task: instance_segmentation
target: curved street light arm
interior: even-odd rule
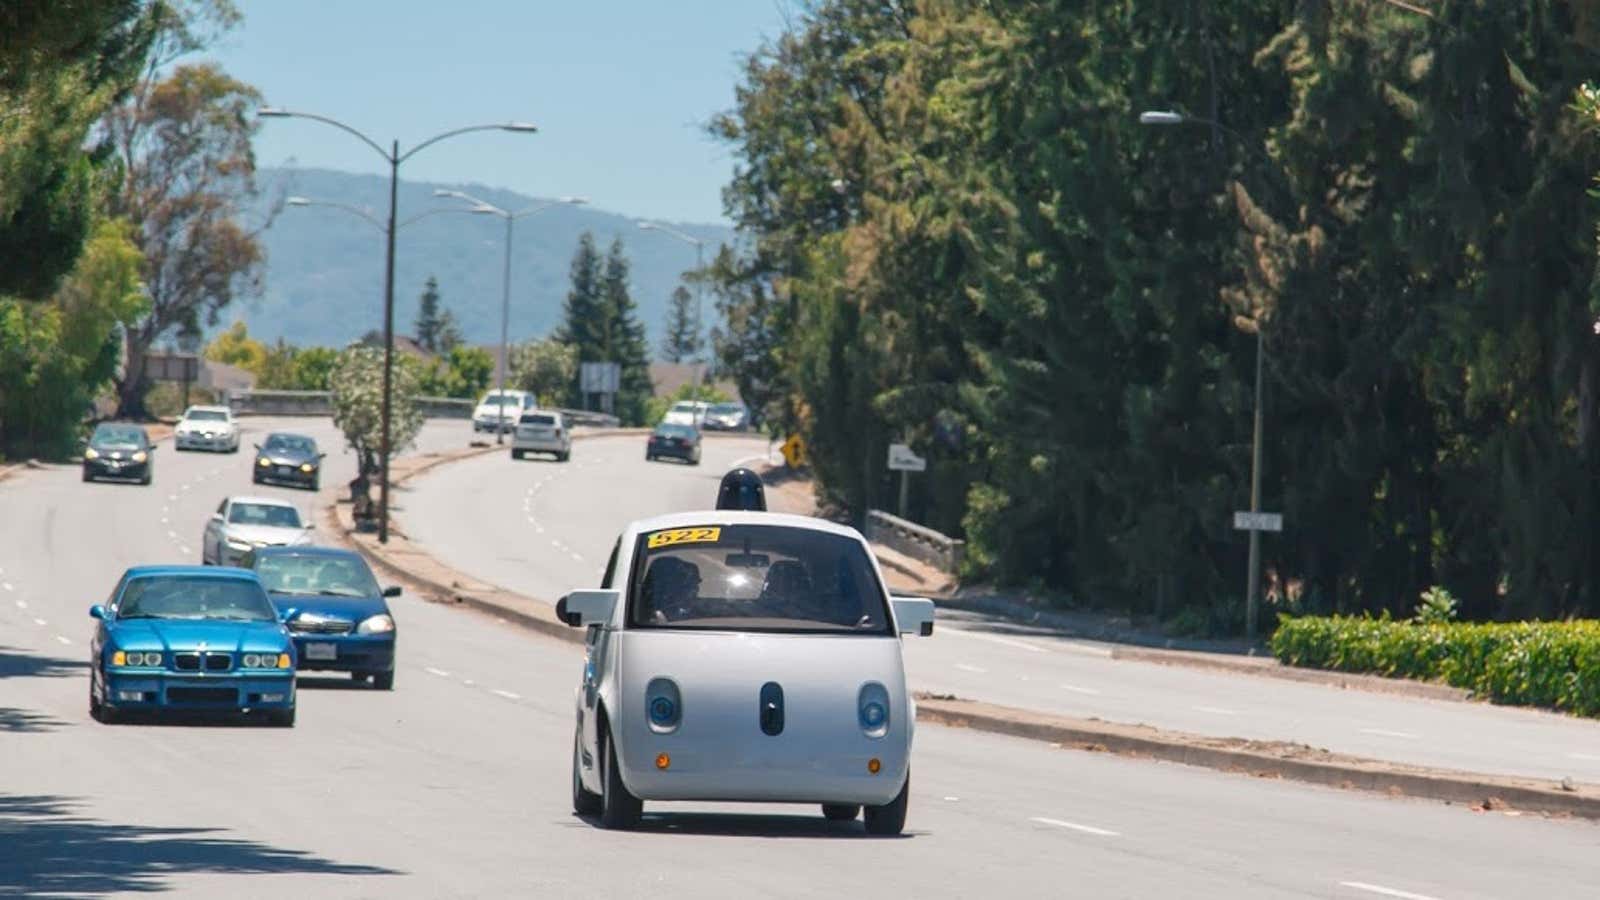
[[[265,108],[259,114],[271,117],[288,117],[309,119],[333,126],[354,136],[368,145],[387,161],[394,163],[395,159],[390,152],[386,150],[366,135],[358,130],[335,119],[317,114],[283,109]]]
[[[653,222],[641,222],[640,227],[646,230],[657,230],[675,237],[685,242],[699,247],[703,246],[705,242],[669,226]]]
[[[428,210],[405,219],[397,223],[397,228],[405,226],[434,215],[442,213],[474,213],[478,211],[470,208],[442,207]]]
[[[291,202],[287,205],[309,207],[327,207],[341,210],[359,217],[376,227],[381,231],[387,231],[387,225],[369,212],[353,205],[334,201],[308,200],[301,198],[297,198],[301,202]]]
[[[440,141],[462,134],[480,131],[497,130],[523,130],[521,129],[508,129],[507,125],[503,123],[497,124],[486,124],[462,127],[438,134],[413,147],[397,158],[396,163],[402,163],[420,151]]]
[[[466,192],[457,190],[438,189],[434,191],[434,196],[447,196],[475,204],[477,208],[462,210],[469,212],[490,213],[498,215],[509,215],[505,210]]]

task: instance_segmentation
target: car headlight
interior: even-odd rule
[[[393,632],[395,628],[395,624],[391,616],[387,614],[379,614],[367,618],[360,623],[357,629],[357,634],[381,634]]]
[[[887,691],[880,683],[870,682],[862,686],[858,696],[858,720],[861,728],[868,736],[876,738],[884,736],[888,730],[890,722],[890,705]]]
[[[241,666],[245,668],[257,668],[261,666],[261,655],[254,653],[247,653],[242,655],[241,660]]]
[[[162,665],[162,654],[158,652],[135,651],[127,652],[118,650],[113,654],[112,663],[116,666],[139,667],[158,667]]]
[[[308,463],[303,463],[300,467],[301,472],[309,474],[314,470],[313,464]]]
[[[271,467],[272,463],[268,458],[262,457],[258,458],[257,465],[263,468]]]
[[[239,539],[227,538],[227,544],[230,549],[242,551],[247,551],[251,549],[252,543]]]
[[[646,702],[645,711],[651,730],[657,733],[669,733],[676,730],[682,720],[682,707],[681,696],[677,685],[672,679],[659,677],[651,680],[647,685],[645,695]]]
[[[98,451],[91,447],[86,449],[84,453],[84,458],[87,460],[93,460],[99,457]]]
[[[137,451],[131,457],[133,462],[140,463],[144,463],[148,458],[148,454],[144,451]]]

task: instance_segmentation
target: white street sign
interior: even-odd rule
[[[1282,532],[1283,514],[1276,513],[1236,511],[1234,515],[1234,530]]]
[[[915,454],[907,444],[890,444],[888,454],[888,468],[893,471],[904,471],[921,472],[926,470],[927,466],[926,459]]]

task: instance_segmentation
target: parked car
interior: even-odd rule
[[[255,571],[294,641],[300,671],[346,671],[357,681],[369,679],[378,690],[393,690],[395,671],[396,625],[385,598],[400,595],[400,587],[380,588],[363,556],[345,548],[301,547],[267,547],[249,551],[241,561],[241,567]]]
[[[314,439],[304,435],[276,432],[268,435],[264,443],[254,445],[257,453],[252,475],[254,484],[275,483],[295,485],[315,491],[319,490],[321,466],[326,454],[319,451]]]
[[[559,461],[567,461],[571,456],[572,437],[563,415],[556,410],[523,411],[513,436],[511,454],[512,459],[519,460],[529,453],[550,453]]]
[[[128,424],[102,423],[96,427],[83,453],[82,466],[82,481],[89,482],[106,478],[134,480],[143,485],[150,485],[153,477],[153,454],[155,449],[144,427]]]
[[[529,392],[508,389],[504,391],[489,391],[479,401],[473,412],[473,432],[511,431],[523,412],[537,407],[536,397]]]
[[[95,720],[109,724],[125,713],[194,711],[262,713],[281,726],[295,724],[295,649],[255,573],[239,570],[220,570],[189,566],[147,566],[127,569],[105,605],[93,605],[89,614],[98,621],[90,655],[89,712]]]
[[[271,546],[301,546],[311,543],[310,530],[313,526],[303,520],[296,506],[288,502],[272,498],[243,496],[224,499],[206,525],[202,539],[202,564],[236,566],[250,550]]]
[[[698,429],[704,423],[706,414],[710,407],[709,402],[685,400],[673,404],[664,415],[660,424],[687,425]]]
[[[190,406],[185,411],[174,431],[174,445],[177,451],[199,449],[236,453],[240,448],[241,439],[239,426],[228,406]]]
[[[935,611],[929,599],[890,597],[864,538],[853,529],[818,519],[761,512],[721,511],[670,515],[632,523],[621,535],[599,590],[574,591],[557,603],[557,617],[569,625],[587,628],[586,659],[576,697],[571,782],[574,809],[613,829],[636,825],[645,801],[816,803],[828,820],[849,821],[864,812],[868,834],[900,834],[907,815],[915,705],[905,677],[900,635],[931,634]]]
[[[749,426],[749,411],[742,403],[720,403],[711,405],[706,412],[703,426],[705,430],[734,431],[745,431]]]
[[[701,459],[702,447],[701,432],[693,426],[663,423],[657,426],[648,439],[645,457],[648,461],[664,458],[676,458],[693,465],[698,465]]]

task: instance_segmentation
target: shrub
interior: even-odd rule
[[[1281,662],[1291,665],[1439,681],[1468,690],[1499,703],[1545,707],[1600,718],[1600,620],[1554,622],[1468,623],[1424,620],[1419,612],[1417,621],[1393,621],[1385,617],[1282,617],[1269,645]]]

